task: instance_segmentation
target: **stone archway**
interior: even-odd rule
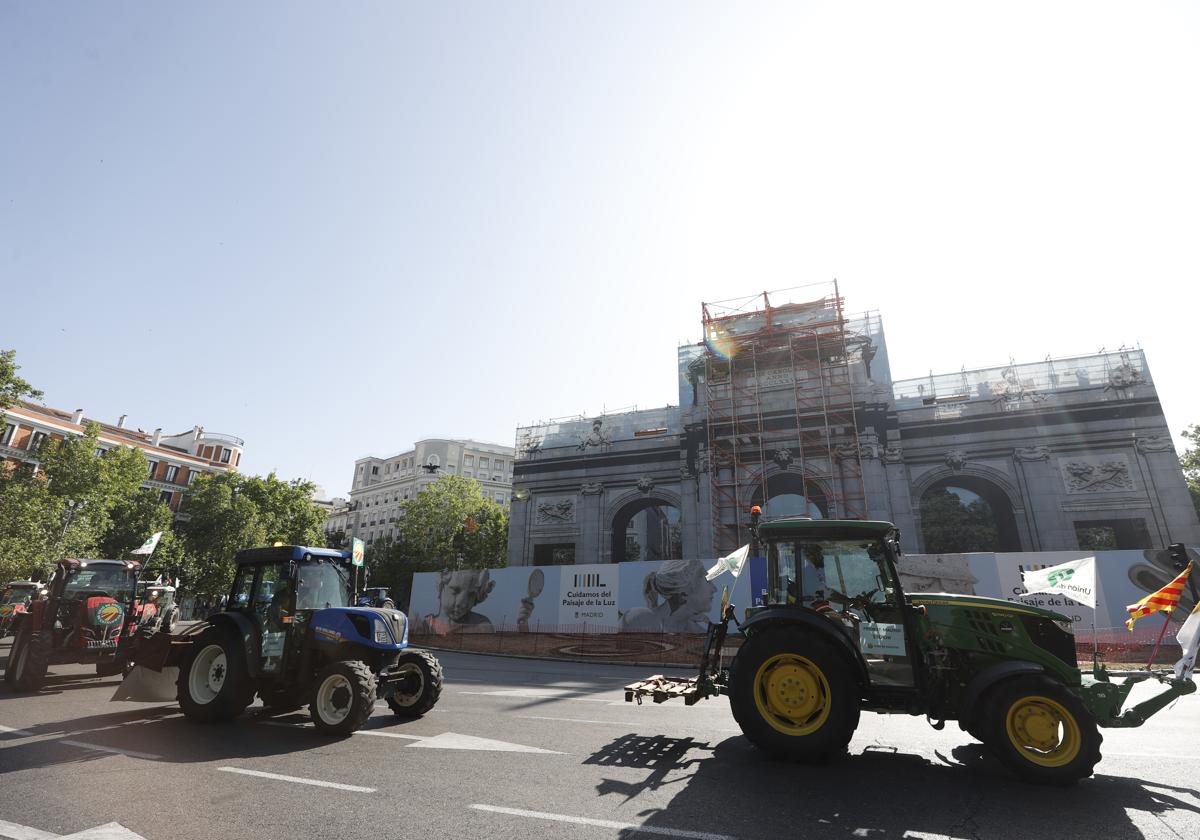
[[[677,502],[657,496],[639,496],[620,504],[610,518],[611,544],[611,562],[621,562],[629,560],[662,560],[682,558],[682,528],[681,511]]]
[[[1010,485],[994,476],[982,474],[980,470],[961,471],[939,470],[936,474],[924,477],[918,492],[913,494],[917,501],[923,551],[930,553],[953,553],[975,551],[1015,552],[1023,550],[1021,531]]]
[[[765,500],[761,473],[748,504],[761,506],[765,517],[795,516],[808,515],[815,519],[828,518],[830,509],[829,498],[826,488],[820,483],[797,472],[789,471],[771,471],[765,477]]]

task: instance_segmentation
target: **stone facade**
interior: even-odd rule
[[[901,529],[903,549],[914,554],[926,550],[921,530],[921,500],[928,492],[946,488],[985,499],[995,515],[1000,552],[1092,549],[1086,540],[1100,532],[1118,548],[1153,548],[1173,542],[1200,542],[1200,527],[1143,352],[1122,351],[892,382],[881,328],[865,332],[870,342],[855,367],[854,428],[833,430],[851,440],[828,448],[833,471],[844,457],[856,460],[867,517],[894,522]],[[699,559],[716,557],[715,530],[730,527],[714,509],[714,471],[708,426],[713,416],[703,386],[705,345],[679,348],[680,406],[540,424],[518,429],[508,564],[616,563],[652,541],[651,552]],[[771,424],[803,426],[787,408],[786,387],[813,371],[762,370],[755,396],[763,435]],[[767,516],[781,478],[798,472],[794,446],[760,446],[754,481],[765,489]],[[809,491],[812,515],[829,516],[832,504]],[[671,539],[647,537],[650,510]],[[763,502],[762,494],[737,498],[740,506]]]

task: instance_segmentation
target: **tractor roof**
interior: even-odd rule
[[[759,533],[765,537],[800,537],[816,539],[840,539],[883,538],[896,528],[891,522],[863,520],[825,520],[800,517],[786,517],[763,522],[759,526]]]
[[[235,562],[239,565],[273,563],[304,560],[305,556],[344,560],[350,559],[352,552],[325,548],[298,546],[288,545],[256,548],[239,551],[235,558]]]
[[[36,588],[42,586],[43,584],[37,582],[25,580],[15,580],[4,584],[5,588]]]
[[[59,561],[59,563],[72,569],[79,567],[123,567],[133,569],[139,568],[140,564],[135,561],[127,561],[107,559],[72,558]]]

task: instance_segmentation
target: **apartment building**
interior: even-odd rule
[[[395,537],[401,501],[412,498],[442,475],[457,475],[477,481],[484,495],[507,507],[510,503],[514,447],[462,439],[427,439],[417,442],[412,449],[386,457],[367,456],[356,460],[350,499],[343,504],[336,504],[325,521],[327,533],[343,532],[349,537],[358,537],[368,542],[385,537]]]
[[[0,431],[0,463],[37,463],[36,450],[45,439],[60,440],[72,435],[81,435],[89,422],[99,426],[99,450],[103,451],[118,446],[138,447],[148,460],[148,471],[143,486],[156,491],[162,501],[178,512],[184,493],[199,475],[236,470],[245,444],[241,438],[208,432],[198,425],[181,434],[164,435],[160,427],[149,434],[141,429],[126,429],[127,415],[122,415],[115,425],[85,417],[82,409],[67,412],[22,401],[4,412],[3,427]]]

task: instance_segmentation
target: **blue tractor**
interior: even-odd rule
[[[399,610],[354,606],[354,571],[350,552],[299,546],[277,546],[239,551],[236,557],[237,570],[226,609],[180,636],[165,637],[157,655],[148,651],[138,657],[138,664],[160,672],[167,666],[178,665],[177,698],[187,718],[203,722],[227,721],[241,714],[257,694],[269,711],[290,711],[307,704],[316,729],[331,735],[347,735],[364,726],[378,699],[383,699],[397,716],[408,719],[426,714],[438,700],[443,686],[442,666],[429,652],[408,648],[408,618]]]

